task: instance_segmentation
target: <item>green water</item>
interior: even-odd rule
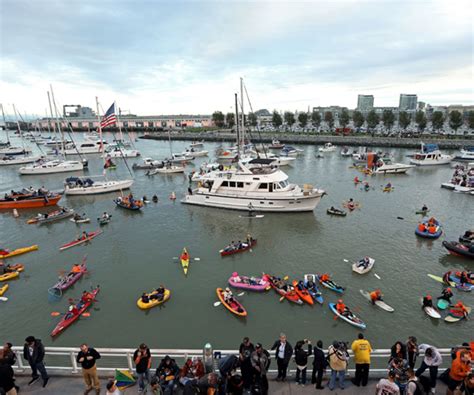
[[[292,182],[312,184],[328,192],[314,212],[298,214],[266,214],[263,219],[250,220],[239,217],[239,212],[184,205],[178,202],[189,186],[184,175],[146,177],[143,170],[135,171],[133,193],[137,196],[158,194],[159,204],[149,204],[139,214],[114,207],[112,194],[89,197],[64,197],[60,203],[90,216],[92,223],[79,227],[67,220],[43,226],[27,225],[26,220],[36,214],[35,210],[21,211],[21,218],[14,218],[9,211],[0,213],[0,245],[10,249],[38,243],[39,251],[9,259],[10,263],[23,262],[27,268],[20,279],[10,283],[9,301],[0,303],[0,331],[3,340],[19,344],[30,334],[43,339],[45,345],[70,346],[86,341],[99,347],[133,347],[142,342],[156,348],[199,348],[209,340],[215,348],[236,348],[243,336],[268,344],[283,330],[293,343],[300,338],[323,339],[326,343],[335,339],[352,340],[359,330],[334,318],[326,303],[337,301],[337,294],[323,288],[324,305],[300,306],[282,302],[274,291],[263,294],[246,293],[240,300],[249,312],[246,320],[235,317],[221,306],[214,307],[216,287],[224,287],[232,271],[249,275],[267,272],[296,279],[306,273],[330,272],[335,281],[347,288],[343,299],[367,324],[366,335],[375,347],[387,347],[397,340],[415,334],[420,341],[446,346],[473,338],[473,320],[450,324],[430,319],[421,310],[418,297],[427,292],[437,297],[443,286],[427,277],[428,273],[440,275],[450,269],[474,268],[472,261],[448,255],[440,243],[445,239],[453,240],[474,224],[474,197],[455,193],[440,188],[440,184],[449,180],[453,171],[449,166],[413,169],[407,175],[369,177],[368,181],[376,188],[366,193],[352,183],[354,177],[361,174],[349,168],[351,161],[335,153],[326,153],[324,159],[315,159],[317,146],[300,146],[306,151],[292,167],[284,167]],[[89,318],[82,318],[53,341],[49,335],[59,318],[49,316],[52,311],[65,311],[70,297],[77,297],[85,289],[100,283],[101,291]],[[18,176],[18,166],[0,168],[0,192],[32,185],[60,189],[66,175]],[[60,271],[81,260],[85,254],[91,273],[66,292],[60,301],[49,301],[47,289],[54,284]],[[443,225],[445,234],[436,241],[421,240],[413,234],[419,216],[413,214],[424,202]],[[96,218],[105,210],[113,215],[111,223],[103,228],[104,233],[87,245],[59,252],[59,246],[74,239],[80,231],[98,229]],[[142,292],[151,290],[161,284],[171,289],[171,299],[162,307],[143,312],[135,306]],[[223,258],[217,252],[231,241],[243,238],[249,232],[259,240],[253,251]],[[396,310],[391,314],[370,305],[359,293],[359,289],[370,290],[380,286],[388,303]],[[168,142],[140,140],[136,145],[144,157],[162,158],[170,153]],[[361,203],[361,208],[344,218],[328,216],[325,210],[332,205],[339,205],[350,197]],[[354,260],[366,254],[376,259],[374,271],[362,276],[355,274],[343,259]],[[192,261],[187,278],[176,258],[184,246],[201,261]],[[98,156],[90,155],[90,175],[100,174],[102,163]],[[455,300],[461,299],[468,305],[474,305],[474,295],[455,291]],[[396,160],[407,162],[407,150],[393,150]],[[396,187],[392,193],[382,193],[380,186],[389,181]],[[117,177],[127,178],[126,166],[118,161]],[[173,152],[181,152],[187,143],[174,141]],[[206,143],[205,147],[212,155],[218,143]],[[174,202],[167,198],[172,190],[179,198]],[[195,164],[203,163],[207,158],[200,158]]]

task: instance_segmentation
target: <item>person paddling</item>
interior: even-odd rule
[[[423,297],[422,306],[423,309],[428,307],[433,308],[432,298],[431,295],[425,295],[427,296]]]
[[[423,204],[422,209],[421,207],[421,211],[426,212],[428,212],[428,208],[426,204]]]
[[[342,299],[339,299],[335,307],[336,307],[336,311],[341,315],[347,315],[347,308]]]
[[[82,272],[82,268],[80,264],[74,264],[72,268],[71,269],[71,273],[78,273]]]
[[[442,299],[448,301],[451,305],[451,299],[453,296],[453,295],[452,291],[450,287],[443,289],[442,294],[441,296],[436,299]]]
[[[460,316],[462,315],[464,318],[468,319],[469,312],[467,308],[463,303],[463,302],[460,301],[455,304],[453,309],[451,310],[455,315]]]
[[[370,293],[370,296],[372,304],[375,305],[375,302],[378,301],[382,301],[382,294],[380,290],[381,289],[376,289],[376,290]]]

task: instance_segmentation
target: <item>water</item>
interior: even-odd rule
[[[293,167],[284,168],[292,182],[313,184],[326,190],[328,194],[314,212],[297,214],[265,214],[265,218],[250,220],[239,217],[239,212],[183,205],[179,201],[189,186],[184,175],[146,177],[143,170],[134,172],[136,179],[132,192],[137,196],[158,194],[160,203],[147,205],[139,214],[114,207],[112,194],[89,197],[64,197],[60,203],[90,216],[92,223],[79,227],[67,220],[43,226],[27,225],[26,220],[36,214],[35,210],[21,211],[21,218],[14,219],[10,211],[0,213],[0,245],[11,249],[38,243],[39,251],[9,259],[10,263],[23,262],[27,268],[19,280],[10,282],[9,302],[0,304],[0,331],[3,339],[19,345],[30,333],[42,339],[46,345],[65,346],[77,345],[84,341],[103,347],[133,347],[142,342],[156,348],[199,348],[209,340],[215,348],[235,348],[243,336],[248,335],[255,342],[268,344],[283,330],[293,342],[301,338],[322,339],[326,344],[334,339],[353,340],[359,329],[334,319],[326,304],[337,300],[337,294],[323,288],[324,305],[298,306],[281,301],[273,290],[265,294],[246,293],[240,300],[248,311],[247,319],[239,319],[222,307],[214,307],[216,287],[225,287],[228,278],[233,271],[249,275],[265,272],[295,278],[307,273],[330,272],[337,283],[347,287],[343,299],[367,324],[366,335],[375,347],[387,347],[397,340],[415,334],[420,341],[446,346],[473,338],[473,320],[450,324],[430,319],[421,310],[418,297],[427,292],[437,297],[443,287],[426,276],[430,273],[440,275],[450,269],[473,268],[472,261],[450,256],[440,243],[445,239],[453,240],[474,224],[474,197],[455,193],[440,188],[440,184],[450,179],[453,170],[448,166],[414,169],[407,175],[369,177],[368,181],[376,188],[366,193],[352,183],[354,177],[361,174],[350,168],[350,159],[341,158],[337,152],[326,153],[324,159],[315,159],[317,146],[301,146],[305,151]],[[100,283],[101,290],[90,317],[81,319],[53,341],[49,335],[59,318],[50,316],[52,311],[65,312],[70,297],[78,297],[83,290]],[[0,168],[0,192],[32,185],[60,189],[66,175],[18,176],[17,166]],[[47,289],[54,284],[60,271],[81,260],[85,254],[91,273],[64,294],[60,301],[49,301]],[[436,241],[421,240],[413,234],[418,218],[414,213],[424,202],[443,225],[446,234]],[[113,215],[111,223],[103,228],[105,232],[87,245],[59,252],[59,246],[74,239],[80,231],[98,229],[96,218],[105,210]],[[171,289],[171,298],[164,306],[143,312],[136,307],[136,301],[143,291],[149,291],[161,284]],[[258,239],[258,245],[250,252],[223,258],[217,252],[231,241],[243,238],[249,232]],[[136,145],[144,157],[162,158],[169,154],[169,143],[141,139]],[[390,314],[368,304],[359,293],[360,289],[370,290],[382,288],[386,302],[396,309]],[[362,276],[353,273],[343,259],[354,260],[366,254],[376,259],[374,271]],[[361,208],[344,218],[328,216],[325,211],[332,205],[338,206],[350,197],[361,203]],[[187,279],[177,258],[184,246],[201,261],[191,261]],[[90,175],[100,174],[102,163],[98,156],[90,155]],[[455,298],[474,306],[474,295],[455,291]],[[407,150],[393,150],[396,160],[407,162]],[[118,159],[117,177],[127,178],[127,169]],[[381,186],[390,180],[395,187],[393,193],[382,193]],[[173,153],[185,149],[186,142],[174,141]],[[206,143],[204,148],[213,153],[218,143]],[[167,198],[173,190],[179,199],[174,202]],[[200,158],[195,164],[201,164],[207,158]]]

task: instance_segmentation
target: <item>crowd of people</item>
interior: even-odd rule
[[[294,349],[283,332],[268,350],[260,343],[253,344],[247,336],[240,345],[238,355],[231,354],[223,357],[217,351],[213,358],[219,358],[216,364],[204,363],[200,357],[187,358],[181,368],[174,359],[167,355],[156,364],[148,346],[141,343],[132,356],[139,393],[146,391],[152,394],[173,394],[179,385],[184,395],[205,394],[268,394],[268,372],[273,358],[270,352],[274,352],[273,356],[276,361],[277,372],[276,381],[286,382],[289,364],[293,361],[296,365],[295,383],[304,387],[307,383],[307,369],[310,362],[309,357],[313,355],[311,381],[317,390],[323,389],[323,377],[326,370],[330,370],[327,386],[331,391],[337,387],[345,389],[347,369],[354,358],[355,374],[351,381],[357,387],[367,387],[373,350],[369,341],[360,333],[350,346],[348,342],[334,341],[325,352],[321,339],[317,341],[314,347],[309,339],[297,340]],[[471,364],[474,359],[474,341],[451,348],[451,366],[440,374],[438,370],[444,360],[437,348],[428,344],[418,344],[417,339],[411,335],[406,342],[398,341],[392,346],[387,364],[387,376],[377,382],[377,395],[405,394],[414,395],[435,393],[438,380],[442,380],[448,386],[447,395],[472,395],[474,390],[474,377]],[[49,378],[44,362],[45,352],[41,340],[29,335],[25,340],[23,356],[31,368],[31,379],[27,385],[33,385],[41,378],[43,387],[47,386]],[[75,360],[81,366],[86,395],[94,391],[98,395],[102,390],[97,371],[97,361],[101,359],[100,353],[86,344],[82,344]],[[6,343],[0,351],[0,394],[15,395],[19,389],[15,382],[13,367],[16,363],[16,356],[10,343]],[[106,385],[106,395],[120,395],[116,380],[109,380]],[[415,371],[418,359],[422,361]]]

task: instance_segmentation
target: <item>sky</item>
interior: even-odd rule
[[[78,104],[95,108],[96,95],[105,110],[115,100],[122,111],[142,115],[177,114],[209,114],[215,111],[233,112],[234,93],[239,92],[240,76],[244,80],[253,110],[262,108],[295,111],[304,111],[315,106],[339,105],[355,108],[358,94],[374,94],[376,106],[398,106],[400,93],[417,93],[419,100],[435,105],[474,103],[473,1],[469,0],[405,0],[255,1],[63,0],[0,0],[0,100],[9,114],[13,103],[22,114],[44,115],[48,107],[47,92],[52,84],[57,105]]]

